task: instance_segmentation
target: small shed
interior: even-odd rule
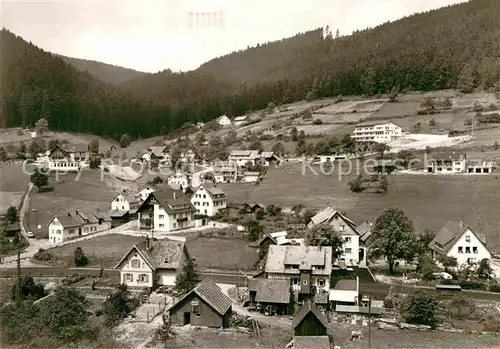
[[[328,322],[325,316],[321,313],[312,300],[306,300],[293,319],[292,324],[294,331],[294,336],[327,336]]]
[[[221,328],[229,328],[232,310],[232,302],[211,279],[205,279],[192,290],[168,309],[172,325],[178,325],[183,326],[189,324],[195,326]]]
[[[275,279],[251,278],[249,284],[249,297],[251,303],[259,303],[263,305],[270,305],[276,307],[278,314],[285,314],[288,312],[291,298],[291,284],[290,279]]]

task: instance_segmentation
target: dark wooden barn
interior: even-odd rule
[[[232,310],[232,302],[211,279],[205,279],[192,290],[177,302],[168,310],[170,317],[170,321],[172,325],[178,325],[182,326],[188,324],[195,326],[222,328],[229,328]]]
[[[312,300],[307,300],[294,317],[292,324],[294,331],[294,336],[323,336],[327,335],[328,322],[324,315],[317,308]]]

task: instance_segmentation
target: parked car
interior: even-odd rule
[[[439,272],[437,273],[433,273],[433,276],[438,279],[452,280],[453,278],[454,277],[450,274],[446,272]]]
[[[29,231],[31,232],[27,232],[26,234],[28,238],[34,238],[34,236],[33,232]]]

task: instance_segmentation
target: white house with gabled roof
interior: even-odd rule
[[[227,199],[225,194],[223,190],[215,185],[211,183],[202,183],[194,192],[191,198],[191,202],[197,210],[199,214],[205,215],[210,217],[216,215],[219,211],[227,208]]]
[[[232,124],[230,118],[225,115],[221,115],[217,120],[217,121],[220,125],[224,127],[227,126],[231,126]]]
[[[190,186],[191,182],[191,179],[189,175],[182,171],[179,170],[174,173],[168,177],[167,182],[167,183],[173,187],[178,187],[182,186],[184,189]]]
[[[465,225],[461,222],[448,221],[436,235],[429,245],[433,258],[439,261],[439,256],[442,255],[453,258],[457,261],[458,266],[478,263],[484,259],[491,260],[491,254],[486,245],[485,240],[485,236],[476,234],[468,225]]]
[[[152,240],[148,239],[134,246],[129,250],[115,267],[120,271],[120,282],[132,288],[151,288],[154,284],[174,287],[177,273],[181,270],[183,262],[187,255],[184,242],[165,239],[159,240]]]
[[[248,120],[248,116],[244,115],[245,116],[239,116],[235,118],[233,122],[234,124],[234,126],[241,126],[245,124]]]
[[[252,166],[256,165],[259,161],[261,157],[258,150],[232,150],[228,158],[228,161],[234,162],[240,167],[245,166],[249,164]]]
[[[338,263],[353,266],[366,263],[366,248],[360,244],[360,236],[356,229],[356,225],[353,221],[330,206],[328,206],[316,214],[308,225],[308,228],[312,228],[316,225],[325,224],[331,225],[340,235],[344,241],[343,252],[337,261]]]

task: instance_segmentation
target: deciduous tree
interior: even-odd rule
[[[331,225],[325,223],[323,224],[315,225],[307,231],[306,240],[306,244],[314,246],[332,246],[332,262],[334,261],[342,254],[344,241],[340,235]]]
[[[408,294],[402,304],[402,312],[408,323],[428,325],[435,329],[437,323],[437,314],[439,303],[435,296],[430,293],[420,290],[416,290]]]
[[[30,177],[30,181],[34,184],[33,185],[37,187],[39,191],[44,187],[48,185],[48,170],[46,169],[36,169]]]

